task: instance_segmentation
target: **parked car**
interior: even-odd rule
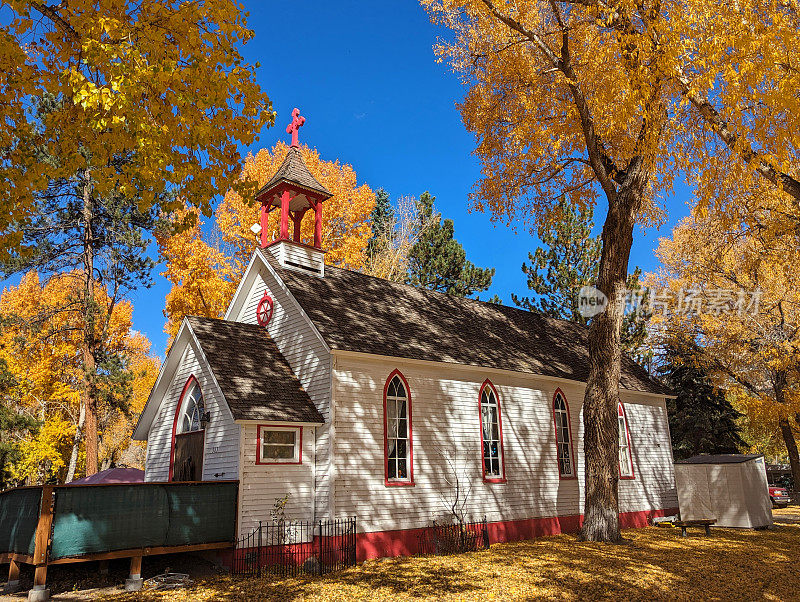
[[[788,489],[784,487],[774,486],[769,486],[769,493],[773,507],[782,508],[786,507],[791,500]]]

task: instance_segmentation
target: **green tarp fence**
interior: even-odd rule
[[[238,482],[220,482],[219,483],[141,484],[76,487],[72,486],[56,487],[51,550],[49,557],[53,559],[145,547],[178,546],[235,541]]]
[[[38,521],[42,491],[42,487],[28,487],[10,490],[0,493],[0,553],[12,553],[28,555],[34,555],[35,537]]]

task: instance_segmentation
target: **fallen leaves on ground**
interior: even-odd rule
[[[787,600],[800,598],[800,574],[796,563],[800,553],[800,527],[784,524],[765,531],[714,529],[708,538],[699,530],[690,530],[689,537],[683,538],[678,528],[654,527],[625,531],[625,544],[615,545],[580,542],[572,535],[545,537],[529,541],[493,545],[490,550],[447,557],[422,557],[373,560],[348,570],[326,576],[283,579],[220,576],[201,581],[189,590],[115,597],[120,600],[303,600],[397,600],[420,599],[469,600],[515,600],[537,598],[564,600],[584,599],[669,600]]]

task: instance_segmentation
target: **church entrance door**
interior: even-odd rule
[[[173,481],[198,481],[202,480],[203,461],[204,449],[204,430],[200,430],[175,435],[175,445],[174,462]]]

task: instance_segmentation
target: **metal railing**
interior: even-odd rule
[[[282,576],[296,576],[302,573],[321,575],[356,565],[356,518],[313,521],[283,521],[259,524],[252,532],[237,541],[232,564],[232,574],[258,576],[264,573],[276,574]]]

